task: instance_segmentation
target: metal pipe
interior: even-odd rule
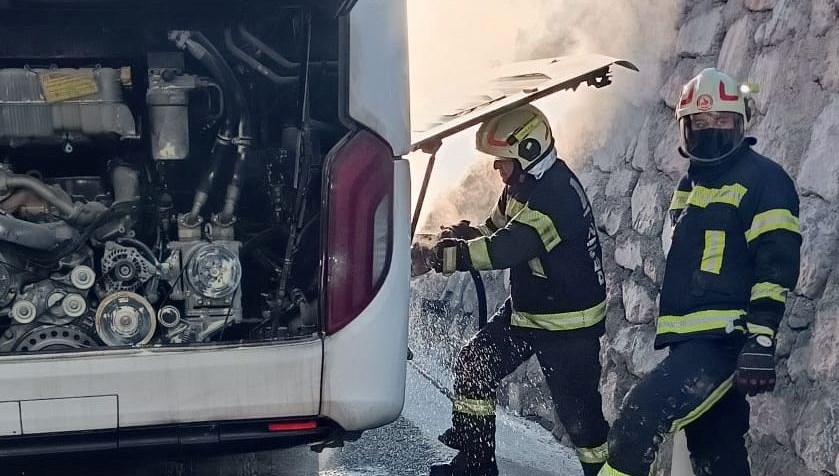
[[[0,214],[0,240],[32,249],[44,251],[52,251],[71,240],[79,236],[73,228],[62,222],[57,222],[41,224],[26,221],[4,214]]]
[[[30,190],[54,206],[66,217],[73,216],[76,210],[74,203],[70,200],[59,195],[55,190],[36,178],[27,175],[5,174],[0,174],[0,190],[26,189]]]
[[[238,29],[241,36],[252,46],[260,50],[283,68],[292,72],[298,72],[300,68],[300,63],[290,61],[283,56],[278,52],[254,35],[243,26],[245,25],[239,24]]]
[[[299,79],[295,76],[286,77],[278,75],[270,69],[238,47],[233,40],[231,29],[227,28],[224,33],[226,47],[232,54],[272,82],[278,85],[288,85],[296,83]]]
[[[411,237],[414,237],[418,224],[420,215],[426,196],[431,176],[435,164],[437,152],[435,152],[430,157],[427,165],[423,181],[420,190],[419,195],[412,218],[411,229]]]

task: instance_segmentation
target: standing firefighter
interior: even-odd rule
[[[669,209],[675,228],[666,266],[657,325],[656,348],[670,347],[669,356],[628,394],[609,438],[609,462],[599,474],[609,476],[648,476],[659,445],[665,435],[684,428],[696,476],[746,476],[751,474],[743,438],[749,427],[749,407],[745,397],[773,390],[775,383],[775,335],[784,312],[787,292],[797,284],[800,257],[799,202],[793,182],[780,166],[750,149],[757,141],[744,137],[744,124],[748,118],[747,105],[737,82],[715,69],[706,69],[684,87],[676,113],[679,123],[682,154],[690,159],[689,173],[680,181]]]
[[[466,221],[448,229],[448,235],[433,248],[432,260],[437,271],[498,270],[510,268],[511,296],[487,325],[460,351],[454,366],[455,382],[452,427],[439,437],[444,444],[460,452],[450,463],[432,467],[431,475],[497,476],[495,457],[495,399],[500,380],[536,354],[549,386],[560,421],[569,433],[587,475],[595,475],[606,460],[608,426],[601,411],[599,337],[604,333],[605,301],[605,280],[602,268],[601,249],[589,202],[577,177],[557,155],[548,121],[539,109],[529,105],[488,120],[477,133],[477,149],[496,158],[494,165],[507,185],[485,225],[473,229]]]

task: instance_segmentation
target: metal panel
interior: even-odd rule
[[[319,414],[322,343],[318,338],[303,342],[262,345],[237,345],[156,349],[110,349],[69,354],[11,355],[0,357],[0,401],[27,400],[85,395],[118,395],[120,428],[134,426],[267,418],[313,416]]]
[[[423,143],[437,141],[469,128],[482,122],[492,115],[511,110],[559,91],[573,89],[583,85],[602,87],[611,84],[610,70],[614,64],[637,72],[637,67],[628,61],[601,55],[585,55],[544,59],[513,63],[499,67],[487,75],[489,79],[481,89],[474,92],[453,110],[443,111],[418,120],[413,126],[413,149],[419,149]]]
[[[392,148],[395,156],[405,155],[410,150],[410,111],[407,28],[407,0],[359,0],[350,12],[349,53],[349,115],[355,120],[367,127],[387,141]]]
[[[0,436],[6,436],[21,435],[21,428],[20,409],[19,402],[5,402],[0,404]]]
[[[129,70],[108,68],[86,69],[56,69],[52,70],[19,68],[21,69],[0,69],[0,143],[18,146],[33,142],[78,141],[86,138],[111,134],[126,138],[137,138],[135,120],[128,106],[123,103],[123,84],[130,80]],[[45,75],[57,75],[69,78],[88,78],[89,84],[75,85],[71,84],[49,86]]]
[[[112,429],[118,428],[118,400],[116,396],[100,396],[36,400],[20,402],[20,410],[23,434],[51,433],[73,431]]]

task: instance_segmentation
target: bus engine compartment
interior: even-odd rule
[[[0,353],[68,351],[108,347],[186,345],[309,338],[319,332],[321,172],[324,154],[347,132],[339,119],[338,28],[334,10],[263,1],[199,2],[162,2],[11,0],[0,3]]]

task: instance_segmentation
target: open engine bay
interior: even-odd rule
[[[134,2],[95,2],[86,10],[68,2],[0,0],[0,353],[82,350],[90,348],[300,339],[319,333],[321,167],[324,154],[346,133],[338,118],[338,52],[334,13],[273,2]]]

